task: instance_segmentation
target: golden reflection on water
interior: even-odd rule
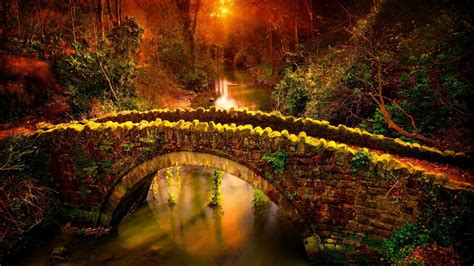
[[[225,78],[220,78],[215,81],[215,90],[218,97],[215,104],[217,108],[222,109],[228,109],[234,107],[238,107],[237,103],[229,96],[229,86],[234,84],[230,82]]]
[[[184,250],[190,254],[198,255],[204,252],[210,253],[222,248],[233,249],[242,244],[248,237],[248,232],[241,229],[241,224],[251,220],[247,208],[241,208],[252,202],[252,189],[246,182],[225,173],[222,191],[224,197],[221,208],[209,208],[207,204],[211,195],[209,188],[210,171],[200,171],[205,178],[199,177],[183,178],[182,188],[170,188],[176,194],[177,204],[171,208],[167,204],[167,187],[164,180],[163,173],[159,173],[152,186],[151,194],[148,198],[149,205],[159,225],[159,229],[170,234],[174,242],[179,243]],[[186,171],[182,174],[186,177]]]
[[[263,110],[267,111],[271,110],[271,88],[253,81],[250,74],[244,71],[232,71],[230,72],[226,72],[216,80],[214,88],[215,88],[215,93],[218,97],[215,102],[216,107],[220,109],[229,109],[233,107],[244,107],[253,110]]]
[[[253,189],[248,183],[228,174],[224,175],[222,185],[223,200],[220,208],[211,208],[207,206],[211,195],[210,182],[213,170],[181,167],[179,188],[173,188],[176,194],[176,204],[172,207],[167,205],[168,189],[165,178],[166,171],[160,171],[156,176],[147,198],[147,202],[128,216],[118,227],[119,235],[111,239],[101,240],[74,236],[59,235],[45,246],[37,250],[22,263],[39,265],[47,261],[53,247],[64,246],[71,252],[67,262],[73,265],[95,265],[99,264],[118,265],[308,265],[303,245],[290,225],[279,213],[277,206],[272,203],[262,212],[256,214],[252,207]]]

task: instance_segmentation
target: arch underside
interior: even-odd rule
[[[118,181],[110,191],[108,196],[102,206],[98,223],[104,226],[117,225],[137,201],[141,201],[145,198],[152,181],[158,171],[169,167],[178,166],[191,166],[211,168],[221,170],[235,176],[260,189],[280,208],[293,224],[303,242],[309,257],[312,259],[320,253],[321,241],[309,222],[303,218],[291,201],[272,184],[267,181],[254,171],[247,167],[233,160],[220,156],[208,153],[185,151],[180,151],[160,155],[135,167],[122,177]]]

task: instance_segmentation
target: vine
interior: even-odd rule
[[[350,170],[351,173],[356,173],[358,172],[368,165],[369,165],[370,161],[370,154],[365,151],[359,150],[354,155],[351,160],[352,166]]]
[[[210,201],[208,205],[212,207],[218,206],[221,203],[222,199],[222,191],[221,187],[223,176],[223,172],[219,170],[215,170],[211,180],[211,196]]]
[[[273,153],[266,153],[262,158],[263,160],[267,162],[272,166],[274,173],[279,174],[283,172],[286,164],[288,161],[288,155],[283,151],[280,150]]]
[[[166,169],[166,183],[168,190],[168,202],[167,202],[170,207],[172,207],[176,204],[177,198],[176,194],[176,190],[179,190],[181,184],[181,180],[180,176],[179,167],[170,167]]]

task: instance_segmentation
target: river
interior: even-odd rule
[[[228,70],[223,72],[215,82],[214,89],[200,94],[191,103],[191,107],[209,107],[213,105],[223,109],[234,107],[247,108],[253,110],[271,111],[271,93],[272,89],[271,86],[256,82],[253,76],[246,71],[234,71]]]
[[[44,265],[65,263],[69,265],[296,265],[308,265],[309,263],[304,247],[291,223],[280,212],[277,205],[269,201],[259,208],[254,207],[254,187],[231,174],[224,174],[222,182],[222,199],[220,207],[210,208],[208,205],[211,194],[211,179],[214,169],[184,167],[169,169],[168,180],[165,169],[157,173],[154,180],[146,201],[124,219],[118,226],[116,235],[108,238],[98,238],[67,230],[59,231],[14,262],[21,265]],[[242,107],[267,110],[271,109],[270,88],[254,83],[251,76],[244,72],[228,72],[216,81],[215,90],[202,99],[211,99],[208,104],[214,104],[219,108]],[[169,207],[168,200],[172,196],[177,204]],[[56,257],[51,255],[56,250],[61,250],[61,255]]]

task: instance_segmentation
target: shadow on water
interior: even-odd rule
[[[179,171],[173,171],[172,181],[168,180],[166,170],[159,171],[151,186],[146,202],[128,216],[118,227],[118,235],[109,239],[98,239],[61,233],[44,246],[32,251],[31,255],[18,262],[27,265],[38,265],[47,264],[52,248],[60,246],[65,247],[68,252],[66,263],[76,265],[95,265],[99,264],[118,265],[293,265],[309,265],[304,247],[292,225],[280,213],[277,206],[271,202],[260,208],[252,208],[253,189],[249,184],[229,174],[224,174],[222,182],[222,202],[220,206],[210,208],[208,204],[211,194],[211,177],[214,170],[202,168],[181,167]],[[170,205],[167,198],[174,193],[175,203]]]

